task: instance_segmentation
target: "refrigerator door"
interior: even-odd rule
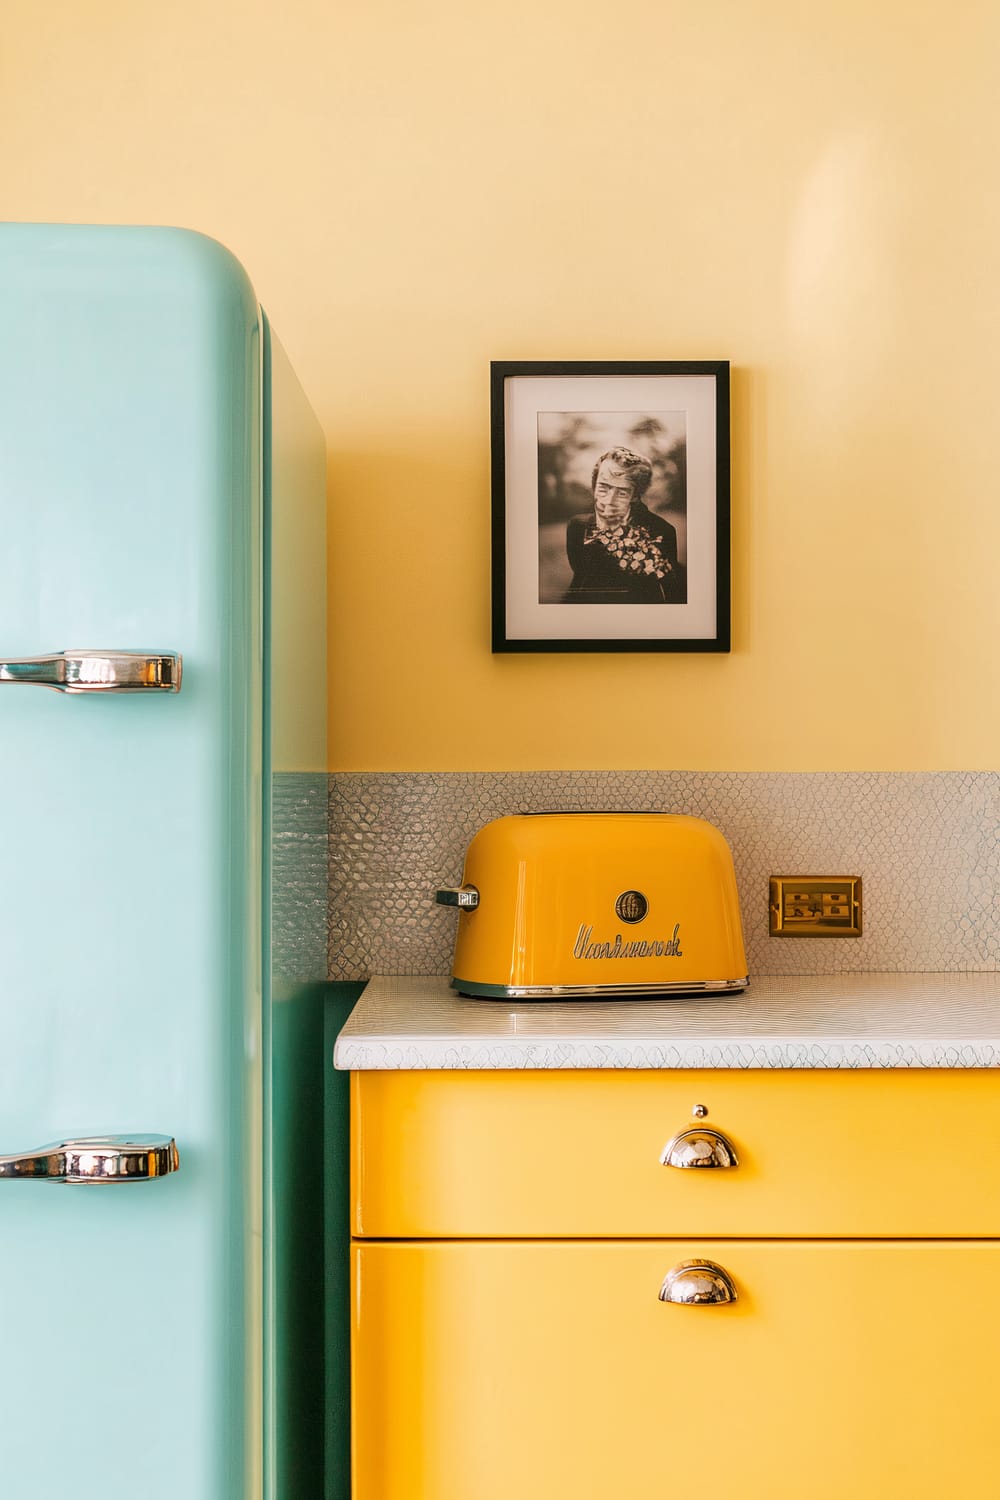
[[[0,1495],[9,1500],[239,1500],[260,1491],[261,1198],[261,684],[260,321],[255,297],[240,266],[216,243],[186,231],[7,225],[0,229],[0,660],[132,653],[184,659],[180,690],[48,691],[25,680],[0,682],[0,779],[4,800],[0,857],[0,1156],[63,1161],[63,1170],[0,1173]],[[162,1154],[167,1171],[150,1171],[142,1153]],[[177,1156],[140,1138],[176,1140]],[[127,1165],[93,1176],[96,1159]]]

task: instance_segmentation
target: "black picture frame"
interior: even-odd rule
[[[729,361],[556,362],[491,362],[492,652],[729,652],[731,648],[731,541]]]

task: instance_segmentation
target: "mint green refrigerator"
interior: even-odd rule
[[[312,1296],[321,1328],[321,1144],[304,1125],[297,1086],[325,970],[325,464],[322,434],[240,264],[216,242],[186,230],[9,224],[0,228],[0,1225],[0,1495],[5,1500],[290,1500],[318,1493],[308,1387],[323,1379],[302,1298]]]

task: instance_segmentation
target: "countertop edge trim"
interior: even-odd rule
[[[978,1069],[1000,1067],[1000,1040],[927,1039],[918,1043],[887,1039],[825,1038],[822,1043],[759,1037],[712,1039],[677,1045],[665,1045],[637,1039],[568,1039],[556,1043],[478,1044],[466,1038],[436,1038],[432,1041],[403,1036],[367,1041],[351,1038],[337,1040],[332,1063],[340,1071],[437,1070],[557,1070],[561,1069],[706,1070],[812,1069],[877,1070],[916,1068]]]

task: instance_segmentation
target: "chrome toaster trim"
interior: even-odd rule
[[[743,991],[748,987],[750,977],[746,976],[741,979],[659,984],[610,984],[587,986],[578,985],[521,987],[492,985],[465,981],[456,977],[451,980],[451,987],[463,995],[472,998],[532,1000],[587,998],[676,998],[714,993],[722,994]]]

